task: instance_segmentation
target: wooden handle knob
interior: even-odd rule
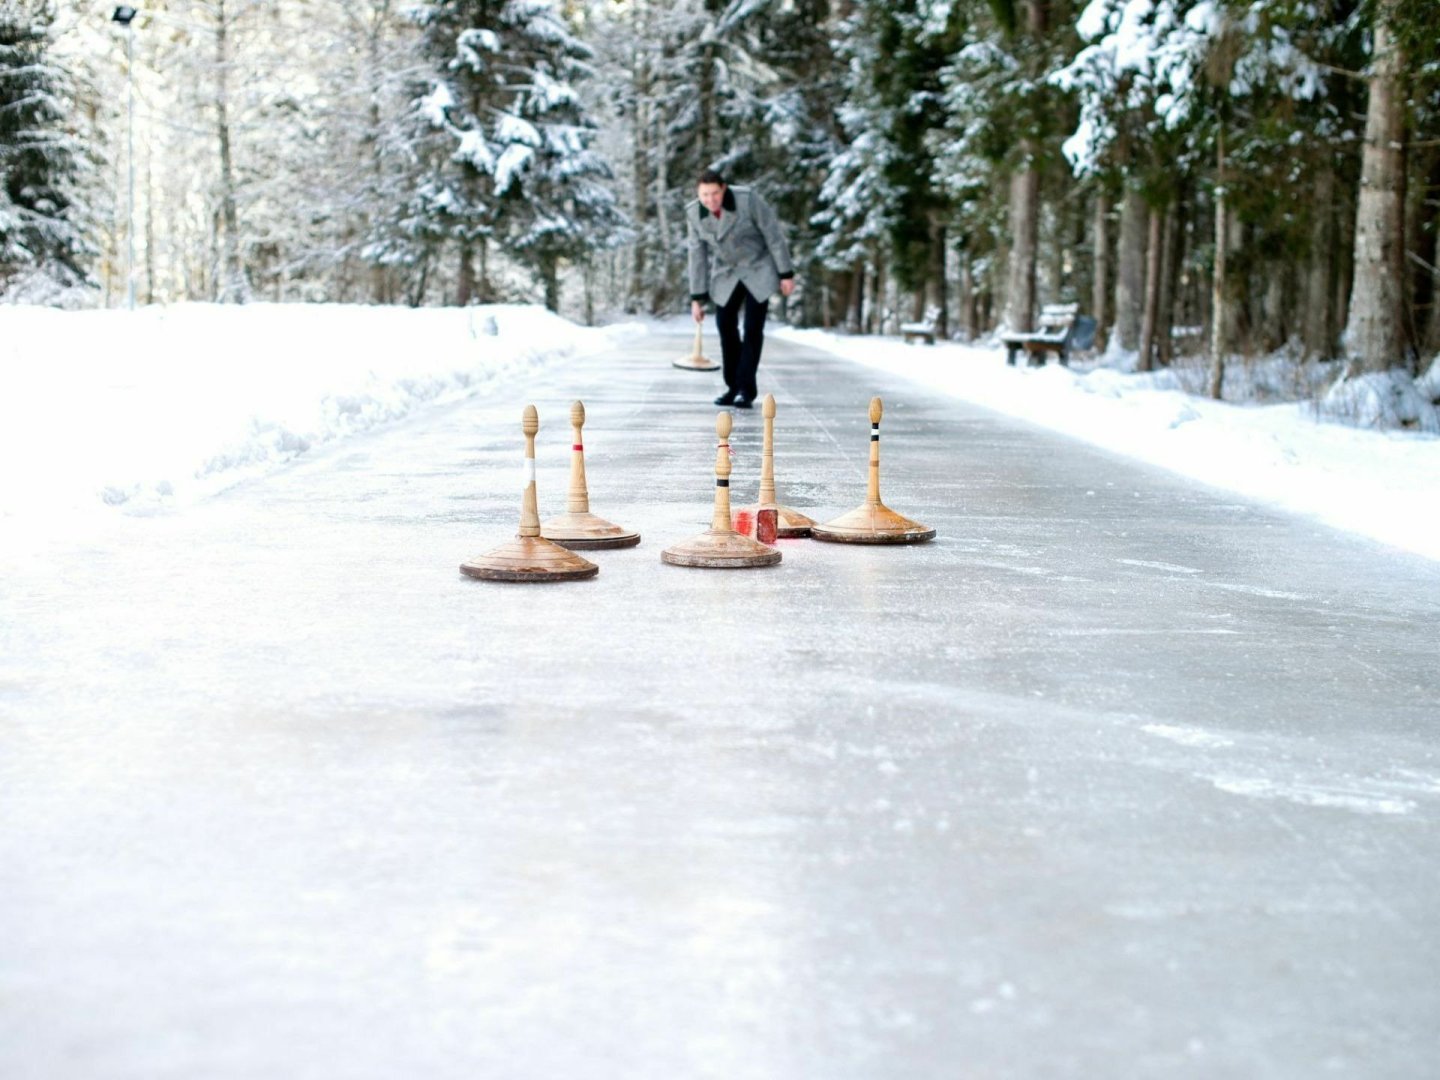
[[[537,434],[539,427],[538,412],[534,404],[526,405],[523,415],[522,428],[523,433],[528,437],[533,437]]]
[[[731,433],[733,426],[733,419],[731,415],[728,411],[722,411],[717,415],[716,426],[716,433],[721,442],[727,441]]]
[[[767,394],[763,400],[762,409],[763,418],[772,419],[776,416],[776,404],[773,394]]]
[[[872,424],[880,423],[883,413],[883,405],[880,397],[874,397],[871,401],[869,409],[869,417]]]
[[[584,406],[582,402],[577,400],[572,404],[570,412],[570,419],[572,426],[577,429],[583,427],[586,415]]]

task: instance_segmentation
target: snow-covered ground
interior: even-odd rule
[[[654,324],[628,323],[597,330],[577,327],[537,308],[506,306],[462,310],[259,304],[241,308],[198,304],[123,311],[66,312],[21,306],[0,310],[0,521],[40,520],[67,511],[123,512],[184,503],[283,464],[312,446],[406,416],[422,406],[497,389],[532,365],[609,348],[626,336],[656,332]],[[1425,556],[1440,560],[1440,535],[1432,514],[1440,478],[1440,438],[1422,431],[1369,430],[1319,420],[1311,402],[1230,405],[1187,394],[1173,371],[1141,376],[1089,365],[1008,368],[998,349],[957,345],[909,346],[890,339],[775,329],[792,340],[917,380],[944,392]]]
[[[33,519],[60,512],[117,506],[133,511],[184,503],[282,465],[311,447],[405,417],[416,409],[499,386],[531,365],[608,348],[627,327],[587,330],[529,305],[417,310],[360,306],[255,304],[244,307],[208,305],[74,312],[0,305],[0,519]]]

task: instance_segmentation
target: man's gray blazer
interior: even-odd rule
[[[703,300],[707,297],[722,308],[731,298],[737,284],[742,283],[755,300],[765,302],[779,289],[780,280],[794,277],[788,244],[773,209],[759,194],[744,186],[726,186],[721,215],[718,219],[697,200],[691,203],[686,213],[689,255],[689,282],[692,299]]]

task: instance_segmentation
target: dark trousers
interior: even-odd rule
[[[764,329],[768,312],[768,301],[756,301],[742,283],[737,285],[729,301],[716,309],[716,324],[721,344],[723,377],[728,390],[753,401],[757,396],[756,376],[764,340]],[[740,332],[739,322],[742,306],[744,313],[743,339]]]

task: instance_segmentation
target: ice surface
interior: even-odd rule
[[[611,350],[520,364],[386,424],[332,438],[215,495],[93,510],[82,527],[35,504],[0,534],[0,1061],[7,1080],[132,1077],[908,1078],[965,1076],[1426,1077],[1436,1057],[1440,776],[1434,753],[1439,566],[1002,416],[908,378],[771,338],[759,377],[777,397],[776,482],[782,500],[822,520],[859,502],[866,487],[869,397],[884,397],[882,491],[888,504],[938,529],[933,543],[891,550],[784,540],[781,566],[749,572],[664,567],[657,553],[711,518],[716,382],[670,366],[689,346],[684,332],[625,337]],[[554,587],[496,585],[462,578],[457,563],[515,533],[523,404],[538,405],[537,469],[541,517],[564,505],[574,398],[583,399],[591,509],[644,534],[639,548],[597,553],[598,578]],[[980,388],[1008,381],[1028,397],[1068,382],[947,347],[910,355],[966,365]],[[733,433],[735,505],[755,497],[762,425],[745,413]],[[1071,410],[1125,416],[1126,399],[1068,387]],[[378,344],[339,351],[366,370],[392,361]],[[66,423],[85,387],[33,408]],[[1146,420],[1151,444],[1177,430]]]

